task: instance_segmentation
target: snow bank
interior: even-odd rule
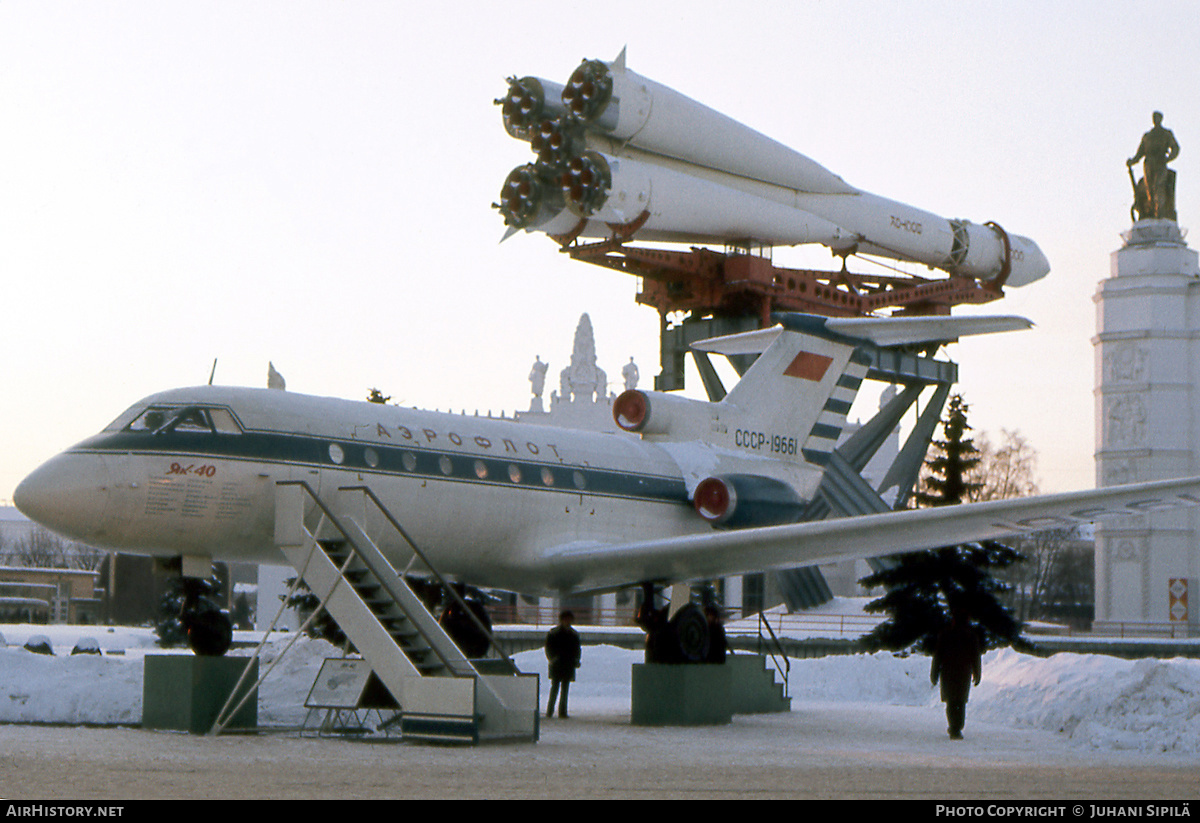
[[[844,655],[793,661],[789,682],[791,694],[795,700],[862,702],[910,706],[927,706],[934,691],[929,679],[929,657],[914,655],[899,657],[886,651],[873,654]]]
[[[969,712],[975,718],[1062,733],[1081,746],[1102,749],[1127,749],[1150,752],[1200,753],[1200,661],[1182,658],[1129,661],[1101,655],[1061,653],[1044,660],[1005,650],[990,653],[985,659],[984,680],[971,696]]]
[[[1039,729],[1064,735],[1077,747],[1200,755],[1200,661],[1185,659],[1127,661],[1102,655],[1062,653],[1045,660],[1003,649],[985,656],[982,684],[972,691],[968,718],[1015,727]],[[88,627],[69,629],[4,625],[3,630],[11,646],[0,648],[0,722],[138,724],[141,718],[143,657],[156,649],[147,629],[120,629],[110,634]],[[940,706],[936,689],[929,684],[929,658],[878,653],[791,661],[790,690],[797,703],[852,702],[866,705],[926,707]],[[305,719],[304,701],[324,658],[339,656],[331,644],[302,638],[284,655],[264,683],[259,698],[259,722],[265,726],[297,726]],[[570,701],[577,713],[621,714],[629,712],[631,666],[644,658],[642,652],[606,646],[587,646]],[[539,649],[514,656],[522,671],[541,673],[546,694],[546,659]],[[56,657],[32,654],[20,647],[36,630],[50,634]],[[81,633],[98,636],[105,655],[69,655]],[[291,637],[281,634],[268,645],[259,667],[264,673]]]
[[[19,647],[0,649],[0,722],[96,723],[101,724],[136,724],[141,722],[142,658],[102,657],[94,655],[48,656],[31,653]]]
[[[150,629],[121,629],[111,634],[92,631],[91,636],[98,637],[105,654],[70,654],[81,628],[48,627],[55,656],[36,655],[16,645],[0,649],[0,722],[123,725],[141,724],[144,654],[191,653],[158,649]],[[336,648],[326,642],[301,638],[283,657],[261,687],[259,698],[259,721],[261,725],[294,726],[303,723],[307,711],[302,705],[324,659],[340,655]],[[289,639],[285,634],[267,644],[260,662],[260,673],[265,673]],[[23,626],[5,627],[11,639],[27,640]],[[240,650],[233,654],[246,656],[250,651]]]

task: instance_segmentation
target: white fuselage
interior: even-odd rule
[[[20,485],[17,503],[29,516],[68,536],[103,547],[145,554],[284,563],[273,538],[276,482],[303,479],[325,500],[336,501],[339,487],[368,485],[442,573],[469,582],[527,592],[588,588],[589,580],[555,580],[545,553],[712,531],[689,503],[689,482],[668,448],[625,434],[596,433],[302,395],[282,391],[208,386],[164,392],[142,400],[100,433],[48,461]],[[396,566],[403,570],[413,556],[394,531],[372,512],[365,525]],[[172,428],[158,426],[186,409],[200,410]]]

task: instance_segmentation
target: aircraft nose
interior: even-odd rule
[[[95,540],[104,530],[104,517],[109,498],[110,479],[108,470],[101,455],[63,453],[49,460],[24,479],[14,491],[13,502],[20,511],[34,521],[56,532],[81,541]]]

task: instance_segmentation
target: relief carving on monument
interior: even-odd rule
[[[1103,471],[1103,481],[1102,485],[1107,486],[1128,484],[1138,482],[1142,478],[1138,459],[1126,458],[1112,459],[1103,459],[1104,464]]]
[[[1145,382],[1148,353],[1145,349],[1133,343],[1120,343],[1113,345],[1112,349],[1105,357],[1105,382],[1119,383],[1124,382]]]
[[[1105,445],[1131,447],[1143,444],[1145,440],[1147,416],[1144,401],[1139,394],[1127,393],[1105,399],[1108,405],[1105,417]]]
[[[1143,553],[1142,549],[1139,545],[1140,541],[1125,538],[1117,540],[1110,541],[1112,557],[1116,560],[1125,561],[1140,561]]]

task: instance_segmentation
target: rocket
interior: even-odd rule
[[[1050,265],[1036,243],[993,224],[947,218],[858,189],[808,157],[676,91],[627,69],[624,51],[615,61],[584,60],[564,85],[533,77],[510,78],[507,94],[498,101],[507,133],[529,143],[537,159],[513,170],[505,181],[497,205],[510,231],[540,231],[555,237],[609,237],[683,243],[753,243],[778,247],[819,242],[840,255],[862,253],[921,264],[955,274],[1019,287],[1046,276]]]

